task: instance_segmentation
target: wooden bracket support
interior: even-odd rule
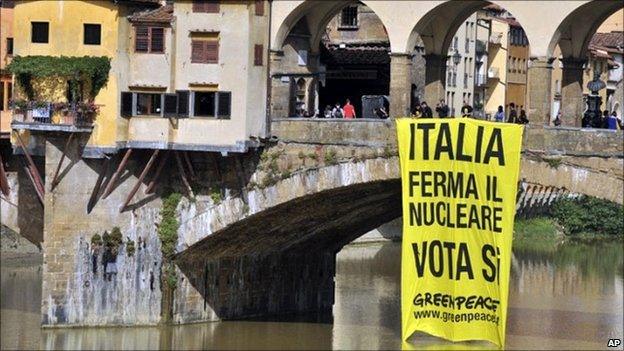
[[[15,134],[19,144],[22,149],[27,160],[28,164],[26,168],[29,176],[32,182],[41,203],[44,204],[45,187],[40,174],[22,139],[18,132]]]
[[[179,172],[183,182],[186,187],[190,197],[194,197],[194,194],[186,176],[186,172],[184,170],[182,162],[180,158],[179,153],[175,152],[175,157]]]
[[[125,168],[126,165],[129,159],[132,152],[132,149],[128,149],[125,154],[122,160],[108,182],[107,186],[106,187],[102,196],[105,199],[112,191],[115,183]]]
[[[246,204],[248,204],[248,194],[246,186],[245,177],[245,171],[242,156],[238,156],[235,156],[236,168],[237,177],[238,177],[241,194],[242,201]]]
[[[170,155],[170,151],[168,149],[160,160],[160,162],[153,177],[145,190],[145,194],[149,194],[152,193],[155,186],[157,182],[159,176],[162,171],[162,170],[167,162]]]
[[[87,205],[87,213],[90,213],[99,198],[104,177],[108,171],[109,166],[111,158],[106,158],[95,185]]]
[[[4,167],[2,156],[0,154],[0,189],[3,194],[7,197],[8,197],[10,192],[10,188]]]
[[[159,150],[154,150],[148,162],[143,170],[140,175],[135,185],[130,192],[127,197],[120,209],[120,212],[123,212],[131,200],[138,190],[142,182],[154,163],[159,153]]]
[[[66,143],[62,154],[52,180],[51,183],[51,190],[53,190],[59,182],[58,176],[63,162],[69,148],[69,146],[74,136],[74,133],[70,133],[69,137]]]
[[[186,164],[189,169],[190,178],[194,180],[195,179],[197,178],[196,175],[195,171],[187,151],[182,151],[185,161]]]

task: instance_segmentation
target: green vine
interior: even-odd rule
[[[111,59],[107,57],[94,57],[86,56],[82,57],[52,56],[15,56],[7,67],[10,72],[15,74],[17,81],[24,91],[30,100],[34,99],[34,90],[32,86],[32,79],[35,78],[56,76],[68,78],[73,99],[77,99],[78,95],[77,89],[80,85],[79,82],[89,78],[91,83],[90,88],[90,95],[93,100],[102,88],[107,84],[111,67],[110,62]]]
[[[175,253],[175,249],[177,241],[177,232],[179,227],[179,223],[176,216],[176,209],[181,199],[181,194],[177,193],[172,193],[164,198],[162,208],[160,212],[161,216],[161,221],[158,228],[158,232],[162,247],[161,250],[165,259],[170,259]]]

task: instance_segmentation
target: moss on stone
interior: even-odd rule
[[[128,240],[126,243],[126,252],[128,257],[131,257],[135,255],[136,249],[135,242],[132,240]]]

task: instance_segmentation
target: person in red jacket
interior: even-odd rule
[[[344,118],[347,119],[351,119],[356,118],[356,115],[354,106],[350,104],[350,100],[348,99],[346,99],[346,103],[343,108],[344,114]]]

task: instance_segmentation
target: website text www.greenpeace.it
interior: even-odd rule
[[[440,319],[444,322],[449,322],[456,323],[461,322],[484,321],[493,323],[497,325],[499,324],[499,317],[495,314],[472,312],[457,313],[447,312],[442,312],[438,310],[423,310],[419,311],[413,311],[415,319],[430,318]]]

